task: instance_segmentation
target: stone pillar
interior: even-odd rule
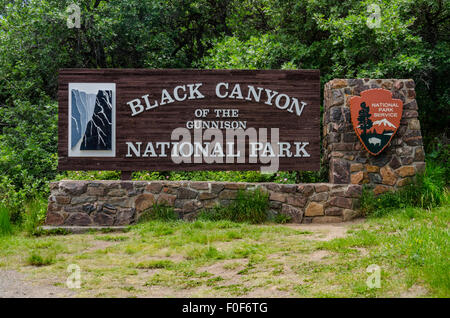
[[[394,190],[411,182],[417,173],[424,171],[425,167],[425,158],[418,114],[418,107],[415,97],[415,82],[410,79],[334,79],[326,84],[324,90],[324,106],[323,133],[324,161],[329,164],[329,182],[339,184],[368,184],[373,186],[376,194],[382,193],[389,190]],[[359,96],[361,92],[373,88],[383,88],[391,91],[393,98],[403,100],[403,112],[400,126],[390,144],[383,152],[376,156],[369,154],[364,148],[357,137],[352,126],[350,115],[350,97]]]

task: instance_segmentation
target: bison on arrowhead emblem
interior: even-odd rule
[[[350,104],[351,120],[355,131],[360,141],[368,152],[373,155],[378,155],[388,146],[400,125],[403,108],[403,104],[401,100],[392,98],[392,93],[384,89],[369,89],[361,93],[361,96],[353,96],[350,100]]]

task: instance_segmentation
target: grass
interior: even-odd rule
[[[34,198],[26,202],[25,207],[23,227],[26,232],[30,235],[41,235],[40,227],[44,221],[47,208],[47,203],[45,199],[41,198]]]
[[[348,234],[329,240],[326,233],[333,227],[324,230],[302,226],[268,224],[258,225],[221,220],[217,221],[201,220],[193,222],[150,220],[131,227],[128,232],[119,234],[103,233],[90,233],[75,235],[29,236],[22,231],[0,238],[0,267],[26,272],[34,279],[41,281],[60,282],[62,287],[67,278],[67,265],[78,264],[82,272],[82,288],[75,291],[78,296],[119,297],[151,296],[160,297],[185,297],[189,296],[218,297],[393,297],[413,295],[431,297],[450,297],[449,261],[450,241],[448,226],[450,221],[449,204],[444,205],[428,209],[406,207],[394,210],[382,217],[370,217],[364,222],[348,226]],[[369,274],[366,270],[372,263],[381,267],[381,288],[371,289],[365,284]]]
[[[175,212],[173,207],[168,206],[159,204],[154,204],[150,209],[144,212],[139,221],[141,222],[145,222],[151,220],[172,221],[178,220],[179,218],[178,214]]]
[[[344,254],[351,252],[356,252],[355,248],[364,248],[372,250],[372,254],[369,260],[380,264],[392,263],[395,268],[404,270],[405,280],[408,286],[425,283],[436,296],[446,297],[450,296],[450,233],[448,227],[450,220],[450,206],[441,207],[428,210],[410,207],[398,210],[382,217],[369,219],[367,229],[356,231],[347,237],[320,244],[319,248],[330,250]]]
[[[13,228],[11,222],[9,212],[7,208],[5,207],[6,206],[0,205],[0,236],[7,235],[11,234],[13,232]]]
[[[211,220],[215,221],[222,220],[229,220],[235,222],[245,222],[257,224],[262,223],[268,220],[269,202],[269,194],[259,189],[253,190],[239,190],[235,199],[228,205],[218,205],[211,209],[202,211],[199,214],[198,219],[203,220]]]
[[[174,267],[174,262],[169,260],[150,260],[152,261],[142,262],[140,263],[135,266],[136,268],[141,269],[170,269]]]
[[[362,212],[366,215],[377,217],[387,215],[396,210],[411,207],[429,208],[436,207],[443,204],[447,204],[449,196],[447,188],[449,180],[446,178],[448,168],[443,167],[430,160],[427,164],[425,173],[417,176],[416,182],[407,186],[396,192],[388,192],[378,196],[375,196],[370,188],[364,188],[362,196],[360,200]]]
[[[34,252],[27,258],[27,262],[29,265],[36,266],[44,266],[49,265],[55,263],[56,260],[55,260],[54,256],[48,255],[50,256],[43,256],[38,253]]]

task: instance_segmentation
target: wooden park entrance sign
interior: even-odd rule
[[[329,168],[328,183],[283,184],[267,182],[254,183],[213,181],[129,180],[63,180],[51,183],[46,224],[54,226],[114,226],[134,224],[156,204],[168,205],[184,220],[194,220],[200,211],[206,211],[218,205],[229,205],[237,196],[239,191],[259,189],[268,193],[270,215],[285,215],[294,223],[325,223],[346,221],[358,216],[363,185],[372,188],[375,194],[398,190],[414,181],[415,176],[426,168],[414,83],[412,79],[335,79],[325,84],[323,104],[323,140],[319,138],[320,116],[320,95],[319,72],[312,70],[136,70],[132,69],[102,70],[66,69],[59,72],[59,168],[67,170],[120,170],[128,179],[131,171],[152,170],[265,170],[318,170],[321,150],[323,163]]]
[[[116,170],[127,171],[150,170],[257,170],[275,160],[279,163],[275,170],[318,170],[320,158],[320,86],[318,70],[182,70],[113,69],[101,70],[78,69],[62,69],[59,75],[59,170]]]

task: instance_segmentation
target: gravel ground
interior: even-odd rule
[[[0,298],[46,298],[69,297],[74,295],[70,290],[52,285],[36,284],[26,279],[26,276],[14,270],[0,270]]]

